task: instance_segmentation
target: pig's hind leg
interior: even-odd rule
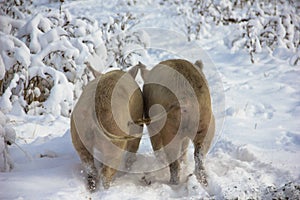
[[[96,190],[97,186],[98,179],[98,175],[97,170],[94,163],[94,159],[93,155],[89,152],[81,140],[76,130],[72,124],[71,125],[71,131],[72,141],[75,148],[80,158],[85,171],[87,175],[87,185],[88,189],[92,192]],[[72,120],[71,124],[73,122]]]

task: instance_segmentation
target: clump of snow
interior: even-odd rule
[[[15,144],[16,136],[15,130],[12,127],[8,125],[9,120],[0,110],[0,171],[5,172],[7,172],[13,169],[13,165],[14,166],[8,150],[8,146],[13,144],[14,142]]]

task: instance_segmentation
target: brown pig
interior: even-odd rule
[[[212,112],[211,99],[207,82],[202,70],[202,61],[197,61],[194,65],[186,60],[176,59],[161,62],[149,71],[140,63],[139,65],[144,82],[143,91],[145,117],[149,119],[147,125],[150,136],[152,147],[155,152],[163,152],[167,163],[169,164],[170,174],[170,180],[171,184],[179,184],[180,158],[184,156],[188,145],[188,141],[192,140],[194,146],[195,174],[199,182],[207,187],[207,176],[204,167],[204,159],[208,151],[214,135],[215,129],[215,125],[214,116]],[[161,114],[163,111],[166,117],[155,117]]]
[[[73,144],[80,158],[87,176],[88,189],[93,192],[97,187],[98,180],[101,179],[105,189],[109,187],[113,177],[121,167],[123,159],[127,152],[132,152],[131,156],[126,158],[125,165],[131,165],[126,162],[132,162],[135,158],[132,157],[138,149],[141,136],[142,136],[142,126],[131,123],[127,123],[138,121],[143,118],[143,100],[142,93],[140,89],[132,76],[136,75],[136,68],[134,68],[128,73],[118,70],[112,71],[105,74],[95,73],[97,77],[86,86],[79,99],[71,115],[71,134]],[[101,172],[95,164],[99,162],[102,167]]]

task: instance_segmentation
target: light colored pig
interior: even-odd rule
[[[128,73],[119,70],[115,70],[104,74],[97,73],[93,71],[97,77],[86,86],[77,103],[71,115],[71,134],[73,144],[81,160],[87,176],[88,190],[93,191],[97,188],[97,184],[100,178],[105,189],[109,188],[111,181],[118,170],[123,168],[120,166],[125,158],[125,163],[129,166],[128,162],[133,162],[134,158],[132,157],[138,149],[141,136],[142,136],[142,125],[136,125],[130,122],[140,121],[143,117],[143,100],[142,93],[140,89],[132,76],[136,75],[136,68],[134,68]],[[98,174],[98,169],[95,164],[96,160],[102,165],[101,172]],[[131,156],[126,157],[126,151],[132,152]]]
[[[215,120],[212,112],[211,99],[208,85],[202,70],[203,65],[201,61],[197,61],[194,65],[186,60],[176,59],[161,62],[149,71],[140,63],[139,65],[144,82],[143,91],[145,119],[151,139],[153,150],[159,154],[163,152],[170,169],[170,180],[171,184],[179,184],[180,158],[184,156],[190,140],[192,140],[194,145],[195,174],[199,182],[206,186],[207,184],[207,176],[204,167],[204,159],[208,151],[214,135],[215,129]],[[166,113],[162,116],[160,113]]]

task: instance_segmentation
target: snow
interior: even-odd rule
[[[51,13],[34,14],[27,16],[14,7],[18,19],[0,15],[0,80],[17,63],[23,66],[22,71],[15,72],[5,91],[0,95],[0,199],[172,199],[264,199],[281,198],[300,199],[300,88],[299,47],[293,45],[299,42],[299,33],[293,28],[298,24],[290,24],[290,20],[299,20],[299,15],[294,14],[286,15],[282,20],[279,16],[272,18],[265,13],[257,3],[250,9],[236,9],[236,13],[229,9],[234,7],[231,1],[221,1],[217,6],[222,9],[227,7],[237,19],[242,19],[259,12],[259,18],[251,19],[247,25],[252,27],[248,37],[241,37],[245,23],[226,26],[212,24],[213,16],[219,17],[216,9],[210,8],[213,14],[208,24],[204,18],[197,18],[190,12],[189,3],[180,3],[180,9],[174,9],[174,4],[168,1],[150,0],[138,3],[131,0],[125,3],[89,0],[65,1],[63,5],[64,16],[71,25],[66,28],[60,26],[65,23],[57,10],[59,3],[50,3],[46,1],[29,8],[35,11],[53,9]],[[91,195],[85,187],[85,175],[78,156],[71,142],[69,116],[71,110],[86,83],[92,79],[85,71],[84,62],[88,60],[95,69],[105,73],[116,68],[127,69],[114,60],[119,50],[127,55],[132,52],[125,64],[141,61],[150,68],[162,60],[170,58],[184,58],[193,62],[201,58],[204,64],[203,70],[208,80],[213,102],[213,108],[217,121],[217,127],[215,139],[205,162],[208,175],[208,187],[201,187],[194,175],[193,147],[189,145],[187,163],[182,165],[180,185],[168,184],[169,176],[168,168],[146,173],[131,173],[119,172],[108,190],[101,188]],[[15,92],[19,82],[38,76],[46,78],[50,75],[53,85],[45,102],[34,101],[28,106],[29,110],[26,114],[24,109],[28,103]],[[189,36],[185,28],[190,19],[204,23],[199,34],[191,31]],[[139,152],[151,155],[150,141],[145,128]],[[260,36],[268,31],[279,35],[276,46],[268,46],[269,38]],[[146,158],[133,164],[135,170],[154,163],[151,158]],[[32,92],[38,97],[44,92],[38,87],[32,87]],[[276,28],[262,27],[271,21],[278,21]],[[123,33],[121,23],[127,20],[129,29]],[[50,53],[58,50],[64,53],[51,59]],[[139,23],[130,20],[126,12],[133,13]],[[253,41],[251,49],[240,50],[249,41]],[[254,50],[254,63],[250,63],[249,50]],[[288,9],[285,4],[282,8],[277,4],[278,10]],[[63,66],[70,69],[68,73],[64,73]],[[136,81],[142,86],[140,74]],[[30,35],[31,40],[26,41],[25,35]],[[191,43],[187,42],[187,38],[194,39]],[[182,19],[181,15],[187,15],[187,19]],[[16,29],[20,31],[10,36]],[[14,168],[8,170],[10,163]],[[105,20],[108,26],[102,26]],[[126,37],[128,43],[122,43]],[[105,46],[109,40],[111,46]],[[137,43],[138,37],[143,42]],[[8,160],[5,164],[4,154]],[[113,67],[108,69],[107,63]],[[7,141],[13,144],[7,146]],[[122,45],[119,49],[115,45]],[[82,16],[89,18],[84,20]]]
[[[14,129],[7,124],[8,120],[8,119],[0,110],[0,172],[6,172],[10,171],[13,167],[13,163],[10,157],[8,150],[8,145],[10,145],[14,143],[16,138],[16,134]]]

